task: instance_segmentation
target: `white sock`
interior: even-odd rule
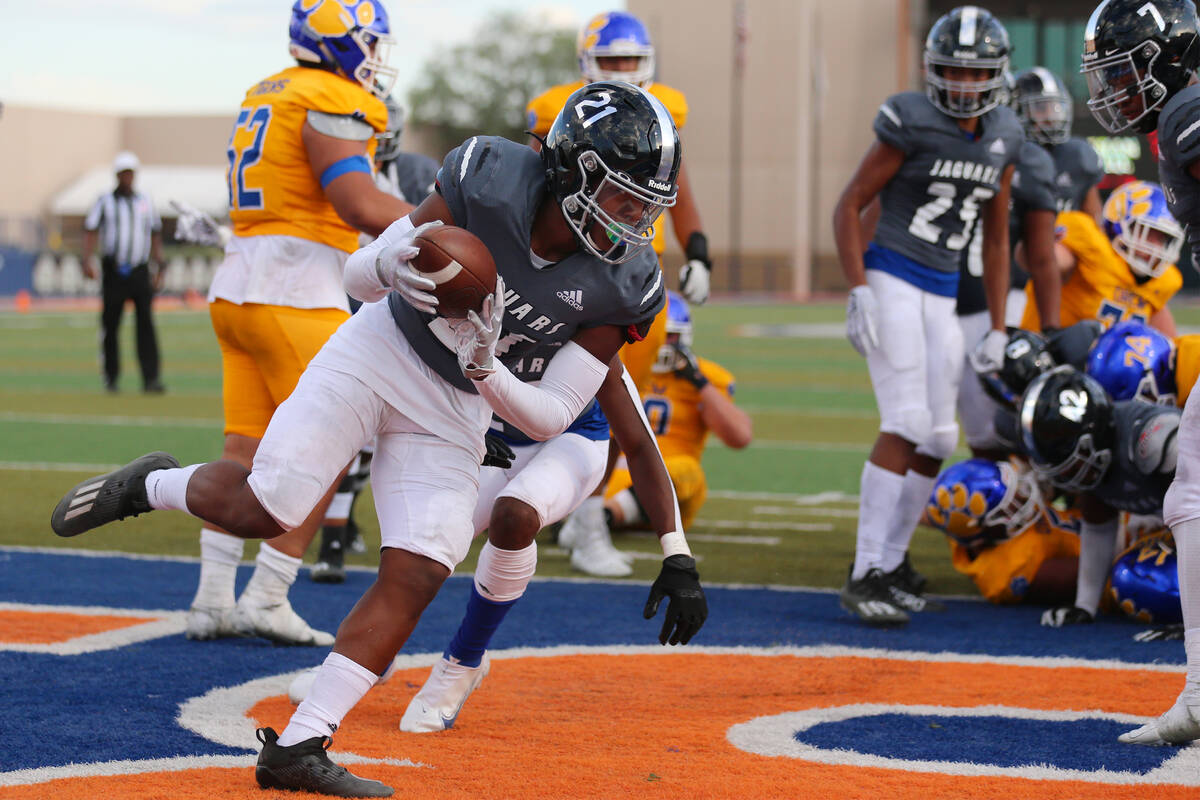
[[[891,572],[901,564],[907,551],[916,527],[929,500],[936,479],[911,469],[904,476],[902,493],[886,535],[882,556],[881,569],[885,572]]]
[[[250,581],[243,592],[243,596],[253,600],[256,605],[264,606],[277,604],[286,601],[290,586],[295,582],[302,560],[282,553],[264,541],[256,558],[256,565]]]
[[[1115,555],[1116,539],[1119,527],[1119,519],[1115,517],[1110,521],[1096,524],[1085,521],[1081,524],[1080,541],[1080,552],[1075,606],[1087,611],[1095,616],[1098,610],[1102,593],[1111,571],[1112,563]]]
[[[861,579],[869,569],[881,566],[889,522],[895,513],[901,498],[904,484],[904,476],[885,469],[868,461],[864,464],[860,484],[860,499],[855,558],[852,576],[854,580]]]
[[[504,603],[514,601],[522,596],[536,570],[537,556],[536,541],[524,549],[513,551],[496,548],[488,541],[483,547],[479,556],[474,577],[474,583],[481,596],[496,603]]]
[[[204,528],[200,533],[201,561],[200,582],[192,606],[221,609],[233,608],[235,602],[235,590],[236,570],[242,556],[244,540],[226,533]]]
[[[202,464],[195,464],[184,467],[150,471],[145,478],[147,497],[150,506],[155,509],[179,510],[191,513],[186,502],[187,485],[193,474]]]
[[[1172,529],[1177,555],[1177,570],[1185,638],[1185,646],[1187,666],[1187,687],[1200,693],[1200,592],[1195,590],[1200,584],[1200,517],[1176,524]]]
[[[618,508],[622,516],[621,524],[633,526],[642,522],[641,511],[636,499],[631,489],[626,489],[617,493],[612,499]]]
[[[345,716],[381,677],[350,659],[332,651],[324,661],[307,696],[296,710],[279,738],[278,745],[286,747],[316,737],[330,736],[337,730]]]

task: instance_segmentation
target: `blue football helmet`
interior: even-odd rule
[[[693,340],[692,323],[689,306],[682,296],[673,291],[668,291],[667,315],[666,326],[667,342],[659,348],[656,360],[651,368],[654,373],[670,373],[681,367],[682,359],[669,338],[674,334],[678,335],[678,344],[685,349],[691,349]]]
[[[388,65],[389,50],[394,41],[391,36],[387,12],[379,0],[296,0],[293,6],[289,32],[290,41],[289,52],[297,61],[319,65],[358,83],[378,98],[385,99],[389,94],[399,71]]]
[[[592,18],[579,34],[577,42],[577,51],[581,73],[587,83],[618,80],[646,87],[653,81],[655,70],[655,50],[645,25],[634,15],[621,11],[613,11],[599,14]],[[638,68],[631,71],[616,71],[601,69],[598,58],[630,56],[640,59]]]
[[[1144,622],[1158,624],[1178,623],[1182,621],[1176,553],[1172,536],[1168,531],[1137,540],[1117,557],[1111,572],[1111,590],[1113,598],[1124,613]]]
[[[1033,472],[1028,470],[1019,471],[1011,463],[972,458],[953,465],[942,472],[937,478],[926,509],[926,516],[932,525],[943,531],[950,538],[969,548],[985,546],[1021,533],[1037,519],[1042,509],[1041,493]]]
[[[1128,320],[1113,326],[1098,339],[1087,359],[1086,372],[1100,383],[1115,401],[1138,399],[1157,404],[1174,405],[1176,388],[1173,346],[1170,340],[1159,332],[1137,320]]]
[[[1136,275],[1145,278],[1154,278],[1163,274],[1178,261],[1184,238],[1183,230],[1169,211],[1165,195],[1160,185],[1146,181],[1133,181],[1117,187],[1104,204],[1103,211],[1106,232],[1112,241],[1113,247]]]

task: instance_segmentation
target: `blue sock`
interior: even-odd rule
[[[453,639],[444,654],[446,658],[451,658],[468,667],[478,667],[493,636],[509,610],[518,601],[498,602],[484,598],[472,583],[471,595],[467,605],[466,613]]]

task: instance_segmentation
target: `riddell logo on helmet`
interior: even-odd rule
[[[964,59],[976,59],[980,56],[975,51],[967,50],[956,50],[953,54],[953,58]]]
[[[650,178],[647,183],[651,188],[659,191],[668,192],[672,190],[670,184],[660,182]]]

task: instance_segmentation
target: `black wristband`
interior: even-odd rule
[[[704,233],[697,231],[691,234],[687,241],[685,249],[685,254],[688,260],[698,260],[705,264],[706,267],[710,267],[707,239]]]

